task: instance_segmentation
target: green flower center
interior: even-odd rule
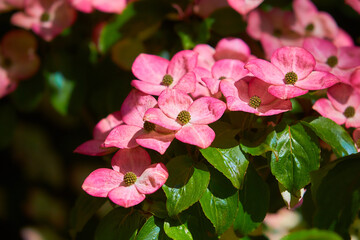
[[[298,77],[296,73],[292,72],[289,72],[285,74],[285,83],[288,84],[295,84],[295,83],[298,79]]]
[[[309,24],[305,27],[306,32],[307,31],[308,32],[312,32],[314,29],[314,25],[315,24],[311,23]]]
[[[183,125],[187,124],[191,119],[191,116],[189,112],[185,110],[184,110],[180,112],[177,117],[177,120]]]
[[[280,29],[275,28],[273,32],[273,36],[278,37],[282,36],[282,30]]]
[[[226,77],[224,76],[222,76],[218,79],[221,80],[226,79]]]
[[[326,63],[332,68],[337,65],[338,61],[338,58],[335,56],[331,56],[327,59]]]
[[[127,187],[128,186],[133,185],[136,181],[137,180],[137,176],[132,172],[127,172],[124,176],[124,181]]]
[[[5,69],[7,69],[11,67],[13,63],[11,59],[9,58],[3,58],[0,65]]]
[[[350,106],[346,108],[344,112],[345,113],[343,113],[346,118],[352,118],[355,114],[355,108],[351,106]]]
[[[155,124],[147,121],[145,121],[143,125],[143,127],[147,132],[151,132],[151,131],[155,130]]]
[[[170,86],[173,82],[173,77],[171,75],[167,74],[165,75],[164,76],[162,81],[161,84],[165,86]]]
[[[42,22],[46,22],[50,20],[50,15],[49,14],[45,12],[45,13],[42,14],[40,18],[41,23]]]
[[[251,97],[249,101],[249,106],[250,106],[255,109],[259,107],[261,104],[261,98],[255,95]]]

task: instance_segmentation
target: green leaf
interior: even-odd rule
[[[193,238],[188,226],[187,222],[185,218],[178,218],[177,220],[171,219],[167,219],[164,224],[164,230],[167,235],[168,236],[172,239],[179,240],[193,240]]]
[[[276,146],[277,139],[276,136],[277,136],[275,131],[272,131],[266,135],[261,131],[260,130],[258,136],[253,138],[256,138],[252,141],[251,141],[247,138],[243,138],[240,140],[240,144],[241,148],[244,152],[248,153],[254,156],[258,156],[262,155],[267,152],[272,151],[273,151]]]
[[[200,149],[200,151],[210,164],[212,164],[215,168],[221,172],[231,181],[235,188],[241,188],[244,178],[245,173],[248,165],[248,161],[240,150],[239,146],[235,146],[235,147],[224,149],[209,147],[205,149]]]
[[[134,239],[136,235],[138,229],[142,224],[144,222],[144,218],[139,212],[132,209],[128,209],[120,207],[113,210],[104,217],[100,222],[96,230],[95,235],[95,240],[107,240],[130,239]]]
[[[167,198],[166,207],[168,211],[169,216],[173,216],[188,208],[192,205],[199,200],[206,190],[210,179],[210,175],[208,170],[205,164],[201,163],[197,163],[193,162],[189,156],[184,155],[173,158],[166,166],[169,173],[169,177],[166,183],[162,187],[165,193]]]
[[[269,205],[270,194],[268,186],[258,174],[252,165],[249,165],[245,178],[244,187],[239,193],[239,206],[236,218],[234,224],[234,230],[236,234],[240,236],[247,235],[259,226],[262,222],[267,212]]]
[[[164,221],[157,218],[153,216],[152,215],[142,227],[136,237],[136,240],[166,240],[170,239],[165,233],[163,227]]]
[[[282,238],[281,240],[303,240],[307,239],[316,240],[342,240],[342,238],[340,236],[333,232],[329,231],[315,229],[311,229],[309,230],[305,230],[294,232]]]
[[[200,200],[200,203],[205,215],[213,224],[218,235],[222,235],[232,224],[236,216],[238,205],[238,192],[224,175],[217,171],[213,168],[209,168],[211,177],[210,182],[206,191]]]
[[[301,123],[311,128],[317,135],[319,137],[325,142],[330,145],[333,151],[337,157],[341,157],[356,153],[357,151],[355,147],[354,143],[352,139],[344,128],[337,124],[333,121],[327,118],[320,117],[308,123],[303,120]]]
[[[69,226],[70,230],[71,237],[75,239],[76,234],[81,231],[90,218],[95,214],[100,207],[104,204],[107,199],[105,198],[100,198],[91,196],[85,193],[82,193],[77,199],[75,204],[70,213],[70,228]]]
[[[311,132],[306,129],[299,123],[298,124],[291,126],[286,125],[282,131],[277,132],[277,146],[271,156],[271,171],[278,181],[291,193],[295,195],[299,190],[307,185],[310,181],[310,172],[318,169],[320,165],[320,148],[319,148],[316,136]]]
[[[349,235],[348,230],[356,215],[360,208],[360,157],[360,153],[348,156],[347,156],[340,159],[333,163],[335,165],[330,169],[322,169],[311,174],[312,179],[317,187],[315,191],[312,191],[315,204],[317,207],[313,222],[314,226],[323,229],[329,229],[337,232],[345,239],[349,239]]]

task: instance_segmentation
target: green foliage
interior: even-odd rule
[[[317,240],[340,240],[342,239],[340,236],[333,232],[324,230],[312,229],[308,230],[305,230],[294,232],[282,238],[282,240],[302,240],[306,239]]]

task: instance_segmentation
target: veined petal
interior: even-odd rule
[[[143,81],[137,80],[132,80],[131,83],[132,86],[139,90],[143,92],[151,95],[158,96],[160,95],[162,91],[163,91],[168,88],[167,87],[158,83],[151,83]]]
[[[360,47],[356,46],[352,46],[350,47],[342,47],[338,49],[338,66],[341,68],[346,69],[353,68],[359,66],[360,66]]]
[[[94,128],[93,133],[94,140],[95,139],[104,141],[108,135],[111,130],[115,127],[119,125],[123,124],[121,113],[122,112],[118,111],[108,115],[107,117],[102,119],[98,122]]]
[[[153,193],[159,189],[166,181],[168,177],[168,173],[167,169],[163,163],[156,163],[149,166],[138,179],[135,184],[135,185],[139,192],[145,194],[149,194]]]
[[[317,61],[317,62],[326,63],[327,59],[331,56],[337,56],[337,47],[331,42],[327,40],[320,38],[312,37],[305,38],[305,39],[303,43],[303,47],[311,53]]]
[[[191,71],[195,68],[197,63],[198,53],[194,51],[190,50],[182,50],[174,55],[170,62],[167,71],[168,75],[169,74],[173,77],[174,81],[176,81],[183,77],[187,72]]]
[[[152,149],[160,153],[160,154],[164,154],[167,149],[168,148],[175,137],[175,133],[174,132],[166,134],[159,133],[155,131],[150,131],[152,132],[141,135],[136,138],[136,142],[141,146],[147,148]]]
[[[271,85],[268,89],[269,93],[278,98],[283,99],[289,99],[306,94],[308,91],[309,90],[304,90],[295,86],[291,85],[287,85],[279,86]]]
[[[360,105],[360,94],[354,91],[353,87],[349,85],[340,83],[333,86],[328,89],[327,94],[328,98],[335,109],[343,113],[347,107],[351,106],[356,108],[356,107]]]
[[[161,83],[163,78],[166,73],[167,68],[169,64],[168,60],[161,57],[154,55],[141,53],[135,60],[132,66],[132,71],[135,76],[140,80],[155,84],[159,84]]]
[[[182,142],[190,144],[195,145],[201,148],[205,148],[209,147],[215,138],[215,133],[209,126],[205,125],[193,125],[189,124],[191,125],[186,125],[179,130],[175,135],[175,138]]]
[[[253,75],[270,84],[277,85],[284,85],[284,78],[285,74],[284,74],[275,66],[271,63],[267,61],[260,59],[253,59],[255,60],[250,60],[245,66],[245,68],[249,70]]]
[[[228,2],[231,7],[242,15],[246,15],[249,12],[255,8],[263,2],[263,0],[250,0],[252,1],[246,0],[228,0]]]
[[[158,101],[159,108],[163,111],[163,113],[169,117],[169,118],[176,119],[179,113],[184,110],[187,110],[193,101],[191,97],[184,92],[179,90],[173,89],[167,89],[159,96]]]
[[[206,78],[202,78],[202,80],[206,85],[206,86],[212,95],[213,95],[219,92],[219,86],[221,81],[219,79],[204,77]]]
[[[297,81],[294,85],[295,86],[303,89],[310,90],[316,90],[325,89],[330,87],[339,82],[339,79],[332,74],[325,72],[317,71],[313,71],[305,78]]]
[[[103,145],[106,147],[127,148],[133,148],[138,146],[138,145],[135,140],[137,136],[138,136],[144,133],[144,132],[143,128],[137,126],[127,125],[121,125],[119,126],[114,128],[109,134],[106,138]]]
[[[200,54],[198,56],[197,67],[202,67],[208,70],[210,70],[213,65],[215,62],[213,56],[215,52],[215,49],[210,46],[206,44],[199,44],[194,47],[193,51],[194,51]]]
[[[132,186],[120,186],[110,191],[108,195],[109,199],[116,204],[126,208],[134,206],[142,202],[145,198],[145,194],[139,193],[135,185],[130,185]]]
[[[217,44],[215,49],[216,51],[214,55],[215,60],[226,59],[237,59],[243,62],[247,61],[251,53],[249,46],[241,39],[237,38],[222,38]]]
[[[175,121],[177,120],[167,117],[160,109],[156,108],[151,108],[145,113],[144,117],[144,121],[148,121],[163,127],[170,130],[177,130],[181,128],[181,126],[180,124]]]
[[[87,177],[82,185],[82,189],[90,195],[97,197],[107,197],[109,192],[110,191],[115,188],[119,186],[123,180],[123,174],[118,172],[111,169],[103,168],[101,168],[94,171]]]
[[[217,61],[212,68],[212,73],[214,78],[219,79],[224,77],[228,79],[230,78],[236,81],[242,78],[248,74],[248,70],[244,68],[244,64],[242,61],[233,59],[223,59],[218,61]]]
[[[112,159],[111,164],[114,170],[123,173],[124,175],[128,172],[132,172],[138,177],[140,176],[151,163],[151,159],[147,151],[140,147],[136,147],[138,148],[126,149],[121,149],[114,155]]]
[[[90,140],[85,142],[79,146],[74,150],[74,153],[76,153],[93,156],[103,156],[111,153],[117,150],[117,148],[105,148],[100,146],[104,143],[103,142],[102,140]]]
[[[221,118],[221,117],[226,109],[226,104],[222,101],[218,99],[211,97],[203,97],[194,101],[188,109],[189,112],[191,117],[190,123],[193,124],[209,124],[216,121]]]
[[[346,120],[346,118],[343,114],[343,113],[336,110],[328,99],[323,98],[318,100],[317,100],[313,106],[313,109],[318,112],[318,113],[324,117],[328,118],[340,125],[344,124]]]
[[[274,99],[273,101],[268,104],[261,105],[258,109],[257,109],[259,113],[258,115],[261,116],[266,116],[275,115],[283,112],[290,111],[292,108],[292,104],[290,100]]]
[[[173,88],[176,89],[180,90],[186,93],[191,93],[195,91],[196,87],[196,77],[194,72],[188,72],[180,79],[179,80]]]

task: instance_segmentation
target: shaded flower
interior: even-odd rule
[[[360,128],[356,128],[358,129],[355,129],[352,135],[355,143],[356,149],[357,147],[358,152],[360,152]]]
[[[90,13],[95,9],[96,9],[103,12],[112,13],[116,13],[120,14],[125,8],[127,4],[127,0],[118,0],[114,1],[104,0],[70,0],[71,4],[78,10],[86,13]]]

